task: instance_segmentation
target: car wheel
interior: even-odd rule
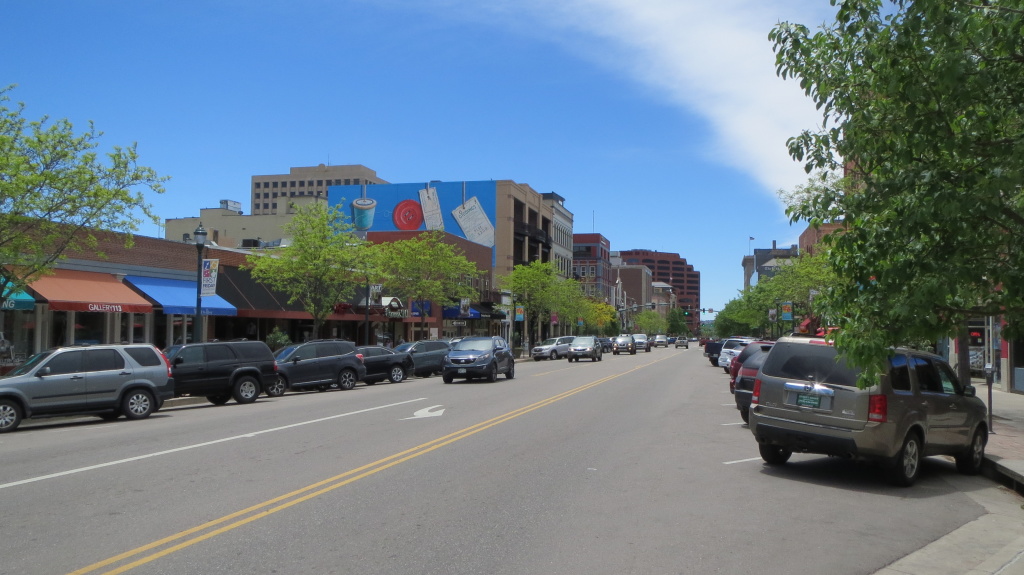
[[[909,487],[915,482],[919,474],[922,454],[920,439],[916,432],[911,431],[906,437],[900,450],[889,468],[889,479],[891,483],[904,487]]]
[[[258,382],[253,376],[241,376],[235,382],[232,392],[232,396],[237,403],[242,404],[252,403],[256,400],[260,392],[260,387]]]
[[[599,356],[595,355],[594,355],[592,356],[591,357],[591,361],[594,362],[598,361]]]
[[[22,417],[20,406],[14,401],[6,399],[0,399],[0,433],[12,431],[18,427],[21,421]]]
[[[215,395],[207,396],[207,400],[212,404],[217,405],[222,405],[226,404],[229,400],[231,396],[227,394],[222,395]]]
[[[550,354],[549,358],[552,360],[557,360],[559,356],[558,355],[557,351],[552,351]]]
[[[634,350],[629,351],[630,355],[635,355],[636,353],[636,351]]]
[[[389,381],[393,383],[397,383],[403,381],[405,378],[405,370],[400,366],[393,366],[390,371],[389,376]]]
[[[442,378],[443,383],[448,384],[452,383],[454,378],[451,374],[444,374],[443,373]]]
[[[748,408],[744,408],[740,410],[740,414],[742,419],[744,423],[749,423],[749,410]]]
[[[357,382],[356,373],[350,369],[344,369],[338,374],[337,386],[342,390],[349,390],[353,389]]]
[[[281,397],[285,392],[287,387],[285,381],[280,377],[276,377],[267,385],[264,391],[268,397]]]
[[[514,361],[510,361],[509,368],[505,375],[507,380],[508,379],[513,379],[515,376],[515,365]]]
[[[597,361],[603,361],[603,354],[599,354],[597,357]]]
[[[759,443],[759,451],[762,458],[768,465],[778,465],[785,464],[789,459],[792,454],[791,450],[779,446],[762,443]]]
[[[987,441],[987,434],[980,426],[975,432],[968,448],[963,452],[955,456],[955,460],[958,471],[963,474],[970,475],[975,475],[980,472],[984,459],[984,452]]]
[[[136,389],[130,391],[122,400],[121,407],[121,411],[127,419],[133,420],[144,419],[153,413],[155,406],[153,395],[149,391],[142,389]]]
[[[613,355],[617,355],[620,353],[617,351],[613,351],[613,353],[612,351]]]
[[[726,374],[728,374],[730,373],[730,369],[728,368],[723,368],[723,369]]]
[[[492,383],[497,381],[498,370],[496,362],[492,362],[487,376],[487,381]]]

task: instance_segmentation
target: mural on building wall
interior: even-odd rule
[[[496,198],[496,183],[492,181],[460,182],[436,182],[424,183],[333,186],[328,189],[328,203],[340,207],[351,219],[357,232],[378,231],[416,231],[441,230],[493,249],[495,244]]]

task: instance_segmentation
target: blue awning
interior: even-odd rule
[[[23,291],[19,290],[8,295],[7,299],[2,303],[2,310],[30,310],[34,309],[36,303],[33,297]]]
[[[462,314],[459,306],[455,306],[451,307],[444,307],[442,314],[444,319],[481,319],[481,312],[473,306],[469,307],[468,314],[464,315]]]
[[[163,313],[170,315],[195,315],[195,309],[197,286],[197,282],[139,276],[126,276],[124,279],[163,308]],[[237,309],[218,295],[202,297],[202,315],[226,316],[237,316]]]

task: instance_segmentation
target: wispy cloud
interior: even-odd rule
[[[439,0],[444,8],[457,10],[463,17],[483,17],[491,25],[497,22],[527,34],[544,37],[593,62],[647,87],[654,97],[660,97],[707,122],[716,139],[704,146],[709,160],[735,168],[761,184],[768,193],[807,182],[802,167],[788,156],[785,140],[820,122],[820,117],[794,80],[784,81],[776,76],[774,54],[767,34],[779,21],[788,20],[814,26],[830,16],[821,0],[564,0],[555,3],[547,0],[479,1]]]

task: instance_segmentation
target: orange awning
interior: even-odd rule
[[[73,311],[96,312],[151,313],[153,308],[151,304],[111,274],[70,270],[56,269],[52,275],[42,277],[30,284],[30,288],[48,301],[50,309],[54,311]]]

